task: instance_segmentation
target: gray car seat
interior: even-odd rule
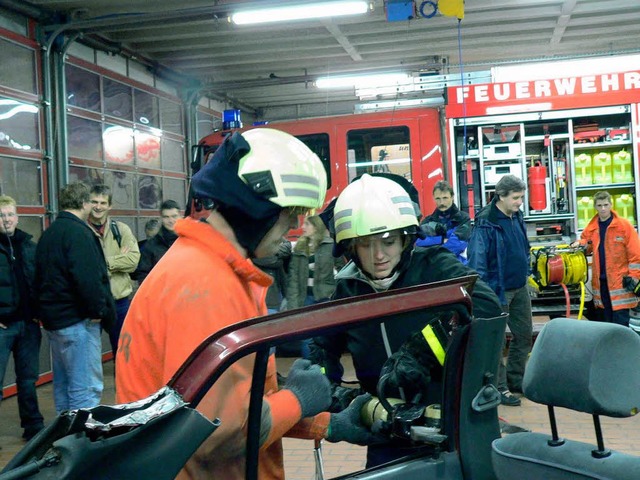
[[[599,416],[629,417],[638,413],[640,405],[640,336],[629,328],[614,324],[560,318],[549,321],[536,340],[525,374],[523,386],[526,397],[535,402],[547,405],[550,417],[551,435],[529,432],[512,434],[495,440],[492,445],[492,462],[498,480],[514,479],[523,480],[581,480],[585,479],[612,480],[640,480],[640,457],[609,450],[605,447]],[[593,415],[596,445],[559,438],[553,408],[557,406]]]

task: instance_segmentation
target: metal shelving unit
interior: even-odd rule
[[[580,233],[588,210],[584,197],[591,197],[598,190],[608,189],[615,199],[624,194],[634,197],[638,186],[630,108],[623,106],[579,109],[555,113],[546,119],[544,114],[516,115],[505,115],[467,119],[467,135],[477,140],[477,150],[473,150],[474,155],[461,156],[462,130],[460,124],[452,126],[452,134],[455,141],[459,194],[467,198],[467,189],[462,180],[468,160],[477,177],[476,193],[480,206],[476,200],[476,209],[487,204],[500,177],[508,172],[520,176],[528,185],[523,211],[528,227],[530,237],[548,238],[550,232],[561,231],[562,240],[570,240]],[[594,157],[602,151],[613,156],[625,149],[631,157],[625,180],[614,182],[613,164],[604,166],[604,177],[611,173],[611,181],[593,181],[594,168],[591,164],[585,178],[576,162],[576,157],[583,154]],[[547,169],[544,188],[537,182],[538,191],[532,192],[528,171],[536,165]],[[629,199],[624,196],[626,217],[630,216]],[[637,206],[633,205],[633,223],[637,223]],[[598,158],[595,163],[602,168]]]

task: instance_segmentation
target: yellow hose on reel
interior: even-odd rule
[[[534,284],[540,289],[559,284],[564,289],[567,305],[567,318],[570,313],[570,298],[567,286],[580,285],[581,292],[578,319],[581,319],[584,307],[585,289],[584,283],[587,279],[588,271],[588,264],[583,248],[573,248],[568,245],[559,245],[550,247],[532,247],[531,252],[533,257],[532,266]]]
[[[585,286],[584,282],[580,282],[581,291],[580,302],[578,316],[578,320],[581,320],[584,307],[585,291]]]

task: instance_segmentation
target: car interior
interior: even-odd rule
[[[542,330],[535,343],[525,374],[523,386],[525,395],[531,400],[548,406],[551,434],[525,432],[509,435],[493,441],[493,465],[498,480],[512,479],[516,470],[521,480],[545,479],[560,480],[602,479],[629,480],[640,477],[640,457],[606,449],[600,416],[624,418],[637,414],[640,403],[640,369],[640,337],[632,329],[615,324],[559,318],[550,321]],[[557,425],[555,407],[562,407],[593,416],[595,444],[564,439],[559,436],[562,425]]]
[[[226,328],[204,340],[164,388],[147,399],[125,405],[105,406],[65,413],[30,441],[0,475],[0,480],[23,478],[105,479],[110,478],[141,478],[172,479],[205,438],[214,439],[225,419],[208,420],[195,410],[201,402],[216,402],[208,393],[233,363],[249,357],[253,375],[246,429],[245,479],[258,479],[260,422],[267,364],[273,361],[273,349],[285,343],[356,328],[369,322],[404,321],[405,314],[429,322],[436,317],[453,313],[456,323],[447,342],[443,369],[429,402],[437,402],[437,429],[429,424],[430,406],[400,405],[388,406],[389,440],[424,446],[408,456],[371,468],[333,478],[383,479],[492,480],[556,480],[592,479],[629,480],[639,478],[640,458],[607,449],[599,416],[628,417],[638,414],[640,374],[640,338],[634,331],[618,325],[561,318],[549,321],[537,337],[524,378],[524,392],[529,400],[549,406],[551,434],[525,431],[501,436],[497,407],[501,401],[495,376],[504,341],[506,315],[487,319],[473,317],[470,293],[476,280],[474,276],[330,302],[244,321]],[[592,415],[594,424],[594,444],[562,439],[554,413],[557,406]],[[316,448],[318,479],[322,479],[321,450]]]

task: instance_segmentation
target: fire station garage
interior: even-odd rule
[[[158,217],[161,202],[174,199],[183,209],[188,205],[189,180],[230,132],[268,125],[296,135],[319,156],[327,173],[327,202],[336,197],[357,175],[383,171],[402,175],[416,187],[423,216],[434,210],[433,186],[442,179],[452,184],[457,205],[472,217],[493,198],[497,182],[505,175],[514,174],[528,184],[522,208],[531,250],[530,288],[536,314],[550,316],[584,316],[590,300],[590,258],[570,247],[594,216],[593,194],[605,189],[611,194],[614,211],[638,228],[640,175],[640,3],[636,0],[409,0],[338,1],[126,0],[0,0],[0,194],[16,198],[21,228],[38,239],[58,213],[58,190],[72,181],[109,185],[113,193],[113,217],[129,225],[137,237],[142,240],[146,221]],[[5,378],[5,395],[16,392],[11,366]],[[40,360],[44,380],[50,377],[50,360],[45,352]]]

